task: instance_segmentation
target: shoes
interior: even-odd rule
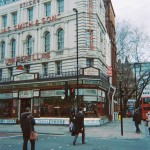
[[[73,145],[76,145],[75,141],[74,143],[73,141]]]
[[[84,142],[82,142],[82,144],[87,144]]]

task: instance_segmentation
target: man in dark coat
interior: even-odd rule
[[[35,142],[34,140],[30,140],[30,137],[31,130],[34,131],[35,120],[34,119],[31,113],[30,114],[30,109],[28,106],[25,110],[25,112],[21,114],[21,116],[20,123],[23,135],[23,142],[24,140],[23,145],[23,150],[27,150],[27,144],[29,139],[31,144],[31,150],[35,150]]]
[[[140,125],[141,123],[142,118],[140,113],[138,109],[136,109],[133,117],[133,121],[135,121],[136,133],[140,133],[141,132],[139,127],[139,123]]]
[[[80,132],[82,135],[82,144],[85,144],[85,135],[84,120],[84,115],[82,111],[83,111],[82,108],[80,108],[78,113],[76,114],[75,119],[75,136],[73,141],[73,145],[77,144],[76,143],[76,141]]]

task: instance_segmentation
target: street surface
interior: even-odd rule
[[[114,123],[109,123],[99,127],[86,127],[86,144],[82,144],[81,141],[81,135],[79,135],[76,145],[72,145],[73,137],[71,136],[67,126],[36,126],[36,130],[39,134],[39,138],[36,142],[36,150],[81,150],[79,149],[86,150],[143,150],[150,150],[149,144],[150,142],[150,137],[147,133],[147,129],[144,121],[140,126],[141,131],[142,129],[142,133],[140,134],[135,133],[135,128],[133,120],[128,118],[123,120],[123,121],[124,132],[123,136],[121,135],[120,122],[118,121],[112,122]],[[18,125],[0,125],[0,150],[21,150],[23,142],[22,135],[20,132],[20,126]],[[30,141],[28,145],[29,146],[29,150],[30,150]]]

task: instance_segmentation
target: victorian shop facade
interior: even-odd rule
[[[110,104],[109,93],[112,92],[109,80],[107,74],[107,68],[111,66],[111,62],[110,41],[105,28],[105,11],[103,1],[95,0],[90,1],[78,0],[39,0],[29,1],[21,0],[6,4],[1,4],[0,9],[0,17],[1,21],[0,30],[0,85],[0,99],[1,123],[12,123],[20,120],[20,114],[24,111],[26,107],[30,107],[32,112],[38,123],[51,123],[47,118],[68,118],[70,111],[78,106],[83,106],[85,115],[88,118],[96,118],[108,116],[110,112]],[[78,44],[77,41],[77,34],[76,25],[78,25]],[[57,122],[51,121],[56,123],[60,122],[65,124],[65,119]],[[78,67],[77,64],[77,47],[78,49]],[[72,8],[77,8],[75,13]]]

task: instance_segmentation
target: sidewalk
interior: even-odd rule
[[[139,134],[135,133],[135,129],[134,122],[129,118],[123,118],[123,137],[121,134],[121,125],[120,121],[116,121],[97,127],[86,127],[85,129],[86,137],[90,137],[105,138],[111,138],[128,139],[141,139],[146,137],[147,135],[147,129],[144,122],[141,123],[140,128],[142,132],[143,133]],[[69,128],[68,126],[52,125],[37,125],[36,124],[35,129],[39,134],[44,134],[61,135],[70,135]],[[6,125],[2,124],[4,125],[0,125],[0,132],[15,133],[21,133],[21,130],[20,125]]]

